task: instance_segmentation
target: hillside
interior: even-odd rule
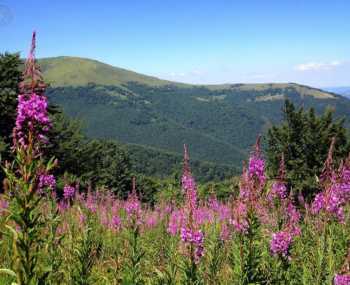
[[[45,58],[39,60],[40,66],[45,75],[45,78],[53,87],[58,86],[77,86],[86,85],[91,82],[102,85],[109,85],[122,87],[122,85],[128,82],[137,82],[144,84],[155,86],[161,86],[171,83],[168,81],[159,79],[154,77],[148,76],[127,70],[119,68],[94,60],[83,58],[64,56],[61,57]]]
[[[92,137],[117,139],[121,142],[147,146],[179,154],[182,152],[183,143],[187,143],[194,159],[239,167],[246,156],[257,135],[281,120],[281,110],[284,99],[288,98],[299,106],[314,107],[317,112],[322,112],[328,107],[333,108],[338,116],[346,116],[350,110],[350,101],[338,95],[313,88],[292,83],[278,84],[252,84],[194,85],[175,83],[117,68],[94,60],[70,57],[45,58],[39,61],[46,79],[52,84],[47,93],[51,102],[61,105],[67,114],[84,120],[87,134]]]

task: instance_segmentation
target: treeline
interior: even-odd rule
[[[183,156],[179,154],[140,145],[132,144],[127,144],[126,147],[130,155],[130,158],[132,162],[132,169],[138,173],[143,173],[148,176],[158,177],[163,179],[169,177],[180,177],[182,172]],[[239,175],[239,170],[231,166],[202,161],[194,160],[190,163],[194,174],[196,176],[198,181],[203,183],[213,181],[220,181],[231,178],[233,176]]]

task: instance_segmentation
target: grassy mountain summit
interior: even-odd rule
[[[89,83],[93,83],[101,85],[106,85],[119,86],[119,87],[128,82],[138,82],[144,84],[155,86],[159,86],[169,84],[169,81],[159,79],[155,77],[148,76],[106,64],[95,60],[84,58],[65,56],[59,56],[61,57],[46,58],[40,59],[39,62],[41,68],[45,76],[46,80],[52,84],[52,86],[77,86],[86,85]]]
[[[219,90],[232,89],[246,91],[264,91],[274,89],[284,90],[290,88],[295,88],[302,96],[313,96],[319,98],[335,98],[334,94],[314,88],[293,83],[282,83],[238,84],[224,84],[202,85],[193,85],[163,80],[156,77],[146,75],[120,68],[91,59],[85,58],[65,56],[58,56],[60,57],[44,58],[40,59],[39,62],[46,79],[53,87],[64,86],[84,86],[93,83],[97,85],[106,85],[122,87],[129,83],[134,82],[151,86],[162,86],[169,85],[181,87],[186,87],[195,86],[207,88],[210,90]]]
[[[328,108],[334,109],[337,116],[347,116],[350,111],[350,101],[336,94],[294,83],[194,85],[176,83],[118,68],[94,60],[72,57],[43,58],[39,61],[45,78],[52,84],[47,94],[51,101],[62,106],[68,115],[84,119],[87,134],[92,137],[117,139],[122,142],[152,147],[173,153],[182,153],[183,142],[189,144],[193,159],[240,167],[242,160],[246,159],[247,154],[257,135],[264,132],[273,124],[277,124],[281,119],[284,99],[288,98],[298,106],[313,107],[319,113]]]

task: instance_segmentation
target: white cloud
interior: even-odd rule
[[[310,62],[302,64],[300,64],[295,67],[296,70],[301,71],[313,71],[328,70],[333,69],[343,64],[343,62],[336,60],[335,61],[327,62]]]

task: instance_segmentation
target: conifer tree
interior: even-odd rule
[[[327,156],[328,149],[333,137],[335,137],[335,144],[334,157],[336,162],[347,155],[349,151],[349,145],[346,130],[344,126],[344,119],[334,119],[332,110],[327,109],[322,115],[318,116],[313,109],[305,110],[302,108],[297,109],[290,101],[286,100],[284,107],[284,118],[282,123],[278,126],[274,126],[268,131],[267,138],[267,159],[270,172],[270,176],[275,177],[278,175],[279,162],[282,154],[284,154],[287,174],[287,179],[289,187],[295,195],[302,193],[306,198],[310,198],[319,191],[317,181]]]

